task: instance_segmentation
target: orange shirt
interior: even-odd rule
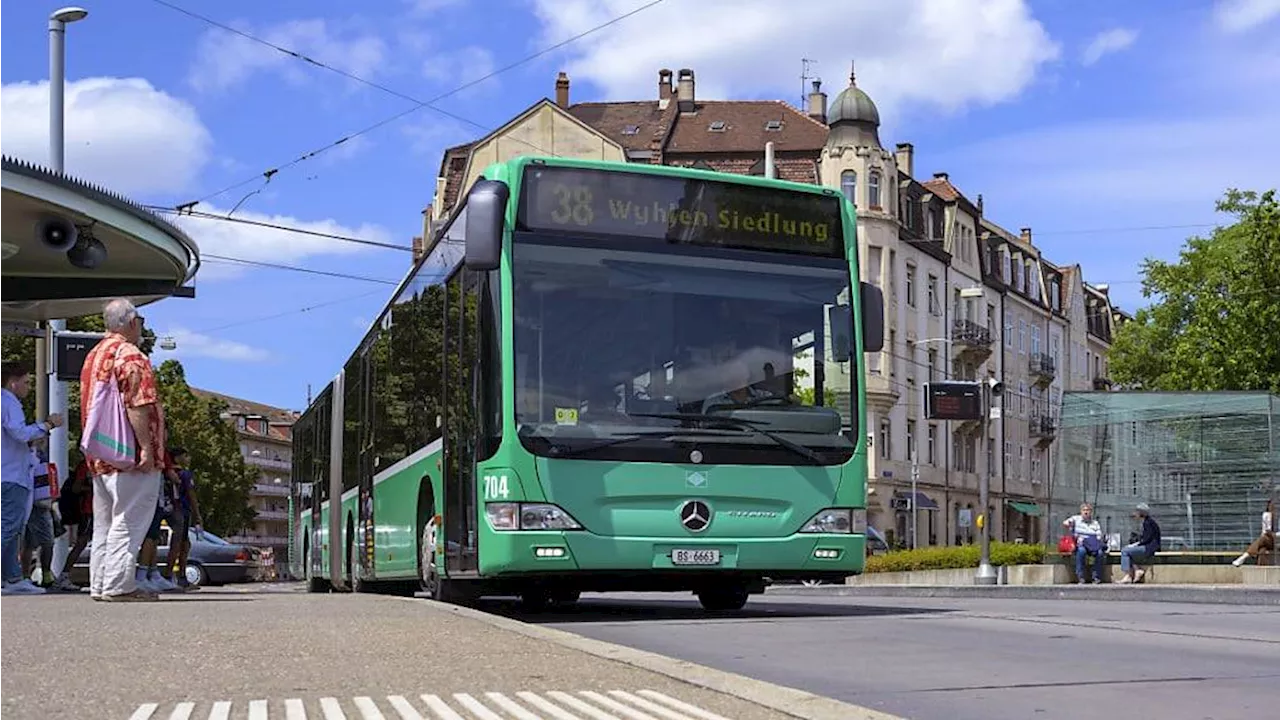
[[[156,462],[162,463],[165,457],[166,439],[164,416],[152,367],[148,358],[134,345],[118,333],[108,333],[104,339],[90,351],[83,366],[81,376],[81,426],[87,421],[94,382],[108,379],[113,373],[126,409],[153,405],[156,411],[150,414],[149,427],[151,436],[150,451]],[[90,469],[94,475],[114,473],[117,469],[100,460],[91,460]]]

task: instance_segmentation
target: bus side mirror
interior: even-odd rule
[[[884,299],[882,289],[862,281],[860,288],[863,343],[863,353],[882,352],[884,344]]]
[[[839,362],[849,361],[853,352],[851,335],[852,329],[852,314],[851,307],[847,305],[834,305],[827,308],[830,343],[830,350],[834,361]]]
[[[505,221],[506,209],[510,195],[510,188],[503,182],[491,180],[478,180],[467,196],[465,210],[465,266],[471,270],[484,272],[498,269],[500,261],[502,236]]]

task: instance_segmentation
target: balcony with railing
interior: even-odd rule
[[[953,324],[952,331],[952,337],[953,345],[958,351],[985,355],[990,354],[993,338],[990,329],[983,325],[967,319],[956,319]]]
[[[255,519],[260,520],[289,520],[289,513],[285,510],[255,509]]]
[[[1048,415],[1033,415],[1028,420],[1030,437],[1035,441],[1037,445],[1042,446],[1049,444],[1054,440],[1057,434],[1058,422],[1055,417]]]
[[[259,547],[276,546],[288,546],[290,540],[285,536],[247,535],[242,534],[240,535],[234,535],[227,538],[228,542]]]
[[[250,453],[245,453],[244,458],[246,463],[256,467],[275,470],[282,470],[287,471],[291,469],[291,463],[287,460],[275,458],[269,458],[265,456],[256,456]]]
[[[282,497],[288,497],[290,493],[290,488],[288,484],[262,483],[257,483],[252,487],[251,495]]]
[[[1056,376],[1056,361],[1053,356],[1043,353],[1033,353],[1029,359],[1029,371],[1034,384],[1038,387],[1050,385]]]

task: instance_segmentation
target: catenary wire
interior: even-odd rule
[[[412,252],[412,247],[405,245],[382,242],[289,226],[263,221],[232,217],[191,210],[180,211],[167,207],[150,205],[145,207],[152,211],[179,216],[221,222],[228,222],[272,229],[317,237],[387,249]]]
[[[411,107],[321,147],[305,153],[282,165],[270,168],[263,172],[178,207],[189,207],[264,178],[268,180],[281,170],[297,165],[353,139],[383,127],[426,107],[468,124],[487,129],[478,123],[435,107],[435,103],[501,74],[505,73],[664,2],[664,0],[652,0],[644,5],[531,54],[425,101],[408,98],[416,104]],[[379,85],[342,71],[337,70],[300,54],[271,44],[237,30],[231,30],[238,34],[315,65],[332,70],[352,79],[389,91]],[[153,1],[220,27],[226,27],[207,18],[160,0]],[[392,90],[398,97],[409,97]]]
[[[228,264],[244,265],[298,272],[331,277],[375,283],[392,286],[398,285],[399,281],[390,280],[333,271],[326,271],[298,266],[260,261],[208,253],[202,253],[201,257]]]

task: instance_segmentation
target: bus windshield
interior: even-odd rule
[[[568,242],[561,236],[516,233],[512,253],[516,419],[524,446],[543,456],[639,461],[688,462],[693,449],[708,463],[769,464],[841,464],[851,457],[857,430],[850,408],[853,372],[846,343],[852,336],[849,268],[843,260],[705,248],[674,248],[661,243]],[[832,347],[845,347],[842,358]]]

